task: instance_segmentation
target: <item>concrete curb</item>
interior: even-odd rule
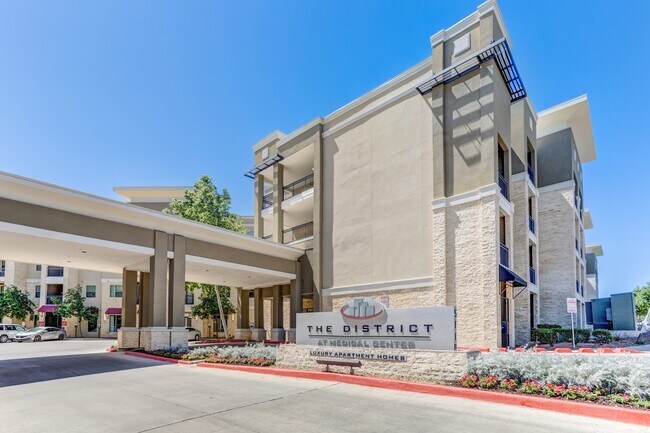
[[[453,397],[546,410],[573,415],[585,416],[638,425],[650,426],[650,411],[586,403],[557,399],[506,393],[441,385],[407,382],[389,379],[301,370],[294,370],[269,367],[261,367],[227,364],[199,363],[198,367],[219,369],[307,379],[337,382],[387,389]]]
[[[130,356],[160,361],[170,363],[182,365],[192,365],[196,364],[196,362],[184,360],[174,359],[154,355],[145,353],[128,351],[125,351],[124,354]]]

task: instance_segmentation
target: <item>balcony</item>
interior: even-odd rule
[[[308,222],[283,231],[283,243],[285,244],[290,243],[308,238],[313,236],[313,222]]]
[[[266,194],[263,196],[262,203],[262,209],[265,209],[273,206],[274,202],[273,201],[273,192]]]
[[[47,273],[47,277],[63,277],[64,273],[64,268],[60,267],[58,267],[48,266]]]
[[[290,198],[299,194],[314,187],[314,177],[313,173],[306,176],[283,187],[283,200]]]
[[[531,217],[533,216],[529,216],[529,229],[531,233],[535,234],[535,220]]]
[[[194,303],[194,293],[186,293],[185,298],[185,304],[189,305],[193,305]]]
[[[536,284],[536,270],[532,267],[530,267],[529,270],[529,282],[533,284]]]
[[[498,173],[498,184],[500,191],[504,198],[508,199],[509,200],[508,188],[508,184],[503,175],[504,174]]]
[[[533,185],[535,184],[534,177],[534,172],[529,164],[528,166],[527,164],[527,173],[528,177],[533,184]]]
[[[500,264],[501,264],[506,267],[509,267],[509,254],[508,247],[501,243],[500,246]]]
[[[63,299],[63,295],[47,295],[46,298],[46,304],[59,304],[61,303]]]

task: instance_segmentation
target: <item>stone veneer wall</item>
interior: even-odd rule
[[[526,184],[526,178],[510,183],[510,197],[515,207],[513,219],[513,236],[511,269],[521,277],[527,281],[529,280],[529,254],[528,249],[529,245],[528,230],[528,188]],[[528,288],[513,288],[514,304],[514,339],[515,345],[523,345],[530,341],[530,292]]]
[[[433,252],[434,284],[436,305],[456,305],[457,318],[456,327],[458,345],[467,347],[484,346],[495,348],[500,345],[500,311],[498,273],[498,224],[499,206],[497,193],[487,194],[470,202],[433,209],[434,254]]]
[[[392,361],[360,359],[362,366],[356,369],[354,374],[420,382],[442,384],[455,384],[468,370],[468,362],[480,354],[475,351],[439,351],[378,349],[342,348],[290,344],[280,345],[277,356],[276,366],[283,368],[322,371],[325,367],[316,363],[316,359],[324,357],[310,355],[310,351],[314,350],[321,351],[350,352],[356,354],[394,355],[398,354],[406,356],[406,361]],[[349,367],[333,367],[329,367],[334,372],[349,373]]]
[[[540,270],[539,274],[540,286],[540,323],[549,324],[558,324],[565,327],[571,327],[571,317],[566,311],[566,298],[576,296],[575,284],[576,278],[575,229],[575,212],[573,208],[574,193],[572,187],[540,192],[538,216],[540,222],[538,232],[538,237],[540,244],[539,254]]]
[[[370,297],[377,301],[381,302],[383,297],[388,297],[389,308],[402,308],[427,307],[433,305],[433,294],[434,292],[432,287],[425,287],[423,288],[379,291],[375,292],[360,292],[353,295],[331,296],[329,302],[332,311],[337,311],[353,298],[362,296],[365,297]]]

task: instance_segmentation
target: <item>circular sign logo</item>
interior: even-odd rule
[[[343,317],[356,320],[376,318],[384,312],[386,308],[385,305],[377,301],[370,297],[358,297],[360,298],[355,298],[342,307],[340,311]]]

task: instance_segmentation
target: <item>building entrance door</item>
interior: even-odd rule
[[[501,296],[501,347],[509,347],[509,300],[507,297]]]
[[[52,313],[48,312],[45,316],[45,320],[44,322],[46,327],[55,327],[60,328],[61,326],[61,317]]]

